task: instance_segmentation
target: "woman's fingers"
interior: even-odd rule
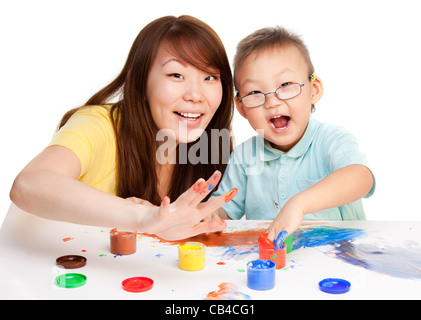
[[[179,206],[196,206],[209,194],[211,190],[213,190],[218,183],[221,177],[221,172],[217,170],[206,182],[202,177],[194,183],[192,187],[182,194],[175,202]]]
[[[207,201],[207,202],[200,205],[200,210],[202,213],[202,215],[206,216],[213,212],[217,210],[225,204],[230,201],[236,196],[238,192],[238,188],[233,188],[232,190],[228,192],[217,197],[211,199]]]
[[[209,219],[207,217],[225,204],[233,199],[237,193],[237,189],[235,188],[224,194],[202,203],[201,201],[214,189],[221,179],[221,173],[217,170],[207,181],[200,179],[188,190],[181,195],[177,200],[172,203],[168,197],[164,197],[160,206],[158,215],[161,225],[161,229],[157,235],[167,239],[178,239],[185,238],[202,233],[221,231],[226,228],[226,221],[219,219]]]
[[[159,210],[160,216],[168,214],[170,210],[170,198],[167,196],[165,196],[162,201]]]
[[[192,228],[192,234],[189,236],[192,236],[203,233],[216,232],[221,231],[225,229],[227,225],[227,221],[220,219],[222,220],[202,221],[200,222]]]

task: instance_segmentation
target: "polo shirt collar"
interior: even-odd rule
[[[311,118],[313,117],[311,115],[306,130],[303,136],[300,140],[292,149],[287,152],[284,152],[280,150],[276,149],[271,146],[270,142],[265,139],[261,136],[257,137],[263,141],[264,147],[263,152],[260,152],[260,159],[263,161],[269,161],[274,160],[280,157],[285,154],[288,157],[293,158],[297,158],[303,155],[308,149],[311,144],[320,125],[320,122]]]

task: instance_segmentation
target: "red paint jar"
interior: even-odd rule
[[[276,268],[276,269],[280,269],[285,267],[286,263],[286,247],[285,243],[284,243],[282,248],[276,251],[274,250],[275,246],[273,242],[267,238],[268,234],[269,233],[264,233],[266,234],[260,235],[258,240],[259,246],[259,259],[266,260],[271,260],[275,262]]]
[[[137,232],[129,231],[119,231],[115,228],[110,231],[110,249],[111,253],[115,254],[126,255],[132,254],[136,252],[136,240]]]

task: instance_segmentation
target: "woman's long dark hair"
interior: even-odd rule
[[[208,160],[194,165],[190,163],[175,165],[168,195],[174,201],[179,195],[185,191],[200,177],[207,179],[216,170],[225,172],[226,162],[222,160],[224,143],[211,143],[211,129],[224,130],[231,133],[231,124],[233,113],[233,89],[231,69],[224,47],[220,39],[213,29],[203,22],[193,17],[184,15],[179,17],[167,16],[155,20],[142,29],[133,44],[124,67],[119,75],[108,85],[91,97],[84,106],[110,104],[110,100],[120,94],[120,100],[112,105],[111,114],[117,142],[117,195],[124,198],[134,196],[150,201],[152,204],[159,205],[161,201],[157,188],[158,184],[156,152],[158,147],[156,139],[157,128],[152,117],[146,95],[146,88],[148,75],[159,48],[163,43],[170,48],[172,53],[188,63],[201,70],[215,69],[220,71],[223,94],[221,103],[203,134],[207,134],[208,140]],[[63,126],[71,116],[79,107],[66,113],[60,122],[59,127]],[[229,152],[232,152],[233,144],[231,134],[229,138]],[[211,160],[212,155],[219,155],[219,161]],[[190,143],[186,145],[188,149],[195,143]],[[182,148],[180,142],[178,149]]]

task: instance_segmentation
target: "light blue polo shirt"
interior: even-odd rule
[[[222,207],[231,219],[239,219],[244,215],[251,220],[271,220],[276,217],[286,202],[294,195],[308,188],[338,169],[353,164],[361,164],[369,167],[365,155],[359,151],[358,144],[354,136],[338,126],[321,122],[311,117],[305,133],[299,142],[289,152],[283,152],[272,147],[269,142],[259,135],[253,137],[236,147],[230,157],[228,165],[218,188],[211,197],[217,196],[227,192],[236,186],[238,193],[233,199]],[[305,215],[305,220],[366,220],[361,200],[349,204]],[[365,197],[371,196],[376,188],[373,180],[373,187]]]

